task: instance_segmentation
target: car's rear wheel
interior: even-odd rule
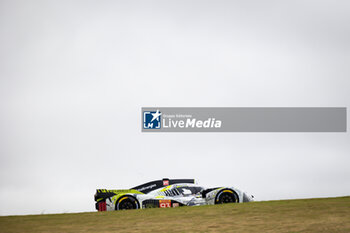
[[[134,209],[139,209],[137,201],[134,197],[128,196],[125,197],[121,197],[118,201],[115,208],[117,210],[123,210]]]
[[[239,202],[238,201],[238,199],[236,195],[233,191],[229,190],[223,190],[217,195],[216,200],[216,204],[233,203]]]

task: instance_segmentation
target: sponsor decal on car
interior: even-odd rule
[[[167,208],[171,207],[171,200],[159,200],[159,207],[162,208]]]
[[[169,184],[169,180],[163,180],[163,186],[168,186]]]
[[[137,190],[141,192],[146,190],[151,189],[157,186],[155,185],[157,184],[151,184],[153,185],[143,187]]]

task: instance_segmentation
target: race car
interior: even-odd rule
[[[96,210],[101,211],[123,210],[130,209],[159,208],[186,206],[210,205],[226,203],[233,203],[252,202],[254,197],[234,187],[225,187],[205,188],[195,184],[195,179],[169,179],[165,178],[163,179],[149,182],[129,189],[121,190],[115,190],[97,189],[96,193],[94,197]]]

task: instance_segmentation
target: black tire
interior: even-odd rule
[[[216,200],[216,204],[233,203],[237,203],[238,201],[237,195],[234,192],[230,190],[223,190],[217,195]]]
[[[119,199],[116,204],[115,209],[118,210],[138,209],[139,207],[137,200],[133,197],[129,196],[123,197],[119,198]]]

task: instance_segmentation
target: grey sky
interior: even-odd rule
[[[94,211],[93,196],[96,188],[126,188],[161,177],[180,178],[194,178],[205,186],[233,185],[255,195],[257,200],[350,195],[350,133],[225,133],[141,134],[140,113],[142,106],[197,107],[335,107],[349,107],[350,103],[350,5],[348,1],[11,1],[1,0],[0,5],[0,215]]]

